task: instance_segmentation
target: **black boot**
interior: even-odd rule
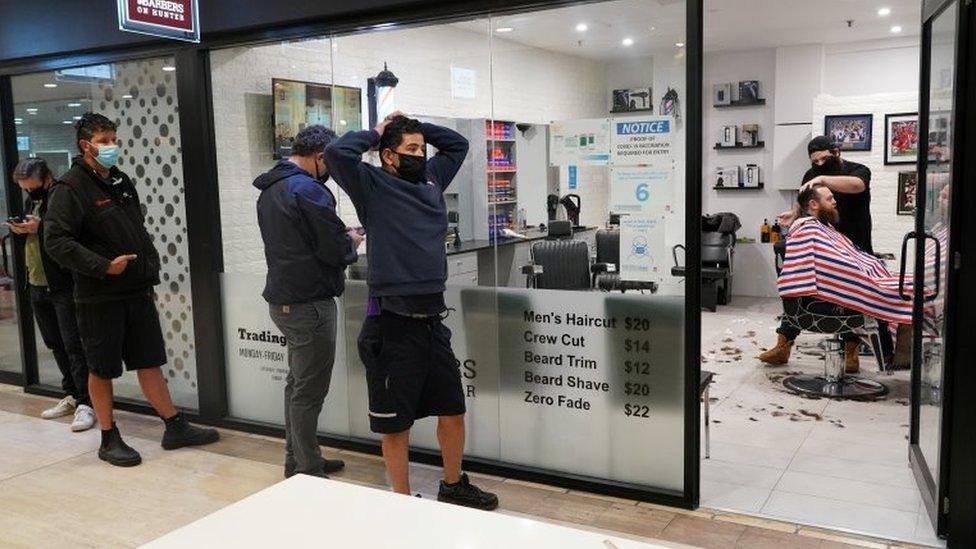
[[[485,510],[492,510],[498,507],[498,499],[496,495],[482,490],[474,485],[470,484],[467,474],[462,474],[460,481],[457,484],[450,485],[441,480],[438,496],[438,501]]]
[[[318,476],[322,478],[330,478],[326,475],[341,471],[345,465],[343,460],[334,460],[324,459],[322,471],[319,473],[314,474],[314,476]],[[285,464],[285,479],[289,478],[297,474],[294,465]],[[305,473],[309,475],[313,473]]]
[[[215,442],[219,439],[219,433],[214,429],[197,427],[190,424],[185,418],[181,412],[175,416],[165,420],[166,427],[162,441],[162,447],[167,450],[171,450],[191,446],[196,446],[208,444]]]
[[[98,451],[98,457],[102,460],[119,467],[131,467],[141,464],[141,457],[139,453],[125,443],[122,439],[117,427],[113,424],[110,430],[102,430],[102,442]]]

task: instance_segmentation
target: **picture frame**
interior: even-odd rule
[[[919,117],[917,112],[885,114],[885,150],[884,165],[913,164],[917,163],[919,140],[918,130]]]
[[[873,128],[873,114],[857,114],[855,115],[826,115],[824,123],[824,135],[831,137],[842,151],[851,151],[864,152],[872,150]]]
[[[648,113],[653,112],[652,87],[643,87],[641,88],[618,89],[612,90],[612,104],[611,113],[642,112]]]
[[[918,184],[918,175],[916,171],[898,172],[898,182],[896,212],[897,215],[915,215],[915,209]]]
[[[721,83],[713,85],[713,106],[726,106],[731,104],[732,100],[732,88],[731,83]]]

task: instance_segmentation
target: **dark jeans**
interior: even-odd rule
[[[887,321],[877,320],[882,352],[885,357],[889,357],[893,355],[894,346]],[[784,316],[779,328],[775,332],[786,337],[790,342],[794,341],[801,331],[799,328],[789,323]],[[860,337],[856,334],[852,333],[848,333],[843,336],[843,341],[859,341]],[[798,299],[804,300],[808,304],[814,301],[813,298],[803,297]],[[852,310],[850,314],[860,314]]]
[[[74,301],[70,291],[50,292],[47,287],[30,286],[31,300],[35,318],[44,343],[51,350],[62,376],[62,387],[67,394],[75,398],[78,404],[91,405],[88,390],[88,369],[78,328]]]
[[[289,371],[284,392],[286,444],[285,474],[297,473],[320,475],[325,465],[317,438],[317,425],[324,402],[329,390],[335,356],[337,308],[334,299],[284,306],[270,304],[270,317],[286,337]]]

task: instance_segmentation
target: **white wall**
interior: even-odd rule
[[[920,53],[918,36],[898,39],[871,41],[846,44],[827,45],[824,50],[823,85],[822,92],[833,96],[854,96],[875,93],[887,93],[900,92],[917,93],[919,88],[919,61]]]
[[[250,184],[255,177],[272,166],[272,112],[271,81],[273,77],[360,87],[365,91],[367,78],[375,75],[386,61],[401,81],[397,89],[397,107],[411,114],[432,117],[467,118],[493,117],[499,119],[543,123],[555,120],[606,115],[607,103],[603,64],[495,39],[489,49],[489,36],[448,25],[389,32],[358,35],[339,38],[217,50],[211,56],[218,169],[226,272],[265,273],[266,267],[254,209],[258,193]],[[454,99],[451,87],[451,66],[469,69],[476,71],[476,96],[472,99]],[[357,222],[349,200],[339,192],[339,213],[349,224]]]
[[[707,53],[704,60],[704,81],[706,96],[703,118],[703,214],[730,212],[738,214],[743,226],[737,235],[759,239],[759,228],[764,218],[772,221],[779,212],[789,208],[791,201],[790,195],[771,187],[773,152],[774,109],[779,102],[776,87],[777,57],[774,48],[752,51]],[[739,295],[772,297],[776,295],[774,259],[771,244],[737,244],[735,262],[736,274],[733,285],[734,294]],[[766,99],[765,106],[717,109],[712,106],[712,85],[729,81],[734,85],[743,80],[760,80],[760,95]],[[743,191],[713,189],[713,173],[718,166],[735,165],[744,166],[748,163],[760,164],[767,187],[763,189]],[[741,125],[750,123],[760,124],[760,139],[766,142],[765,149],[734,151],[714,151],[720,128],[725,125]]]
[[[904,234],[914,229],[914,216],[896,215],[898,172],[915,171],[915,165],[884,165],[885,131],[885,114],[917,111],[917,92],[901,92],[838,97],[823,94],[814,100],[814,131],[819,134],[823,132],[825,114],[873,114],[872,150],[868,152],[842,152],[843,158],[866,165],[872,171],[871,188],[872,242],[875,253],[894,253],[896,258],[895,262],[889,262],[889,266],[893,271],[899,265],[901,244]]]
[[[715,153],[713,134],[722,124],[753,113],[765,121],[771,131],[775,123],[809,122],[813,135],[823,132],[824,114],[874,113],[874,145],[871,153],[846,153],[844,157],[868,165],[873,171],[872,194],[873,242],[878,253],[899,253],[902,235],[911,229],[912,217],[894,215],[898,172],[912,170],[911,166],[883,166],[884,114],[917,111],[919,40],[911,37],[856,43],[782,48],[775,50],[708,53],[705,58],[705,95],[710,98],[713,82],[747,80],[754,73],[765,89],[768,104],[763,108],[716,110],[707,101],[703,118],[705,126],[703,212],[731,211],[739,214],[743,224],[740,235],[758,238],[758,228],[762,221],[791,206],[796,193],[772,189],[769,168],[766,173],[767,188],[763,191],[727,191],[720,193],[711,189],[710,176],[718,155],[732,159],[734,155],[751,156],[745,152]],[[738,295],[774,297],[776,293],[771,248],[758,244],[744,244],[737,247],[736,276],[733,291]],[[770,166],[777,147],[786,146],[773,140],[770,132],[765,132],[767,148],[763,156],[764,165]],[[790,91],[777,94],[776,83],[799,85],[799,90],[784,86]],[[794,170],[800,174],[808,167],[803,163]],[[820,89],[805,90],[819,82]],[[800,92],[807,97],[798,102]],[[778,182],[792,188],[789,182]]]

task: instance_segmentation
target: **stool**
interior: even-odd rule
[[[710,459],[710,410],[709,387],[713,380],[714,376],[713,372],[702,370],[700,373],[700,378],[699,395],[701,400],[704,404],[704,417],[705,439],[705,458]]]
[[[888,388],[880,382],[859,377],[846,375],[841,353],[843,346],[843,336],[859,330],[867,331],[881,371],[891,373],[885,365],[875,322],[861,314],[830,303],[809,298],[792,298],[783,300],[786,321],[800,330],[833,335],[825,344],[823,375],[796,375],[786,377],[783,381],[784,387],[796,393],[839,399],[863,399],[883,396],[888,393]]]

